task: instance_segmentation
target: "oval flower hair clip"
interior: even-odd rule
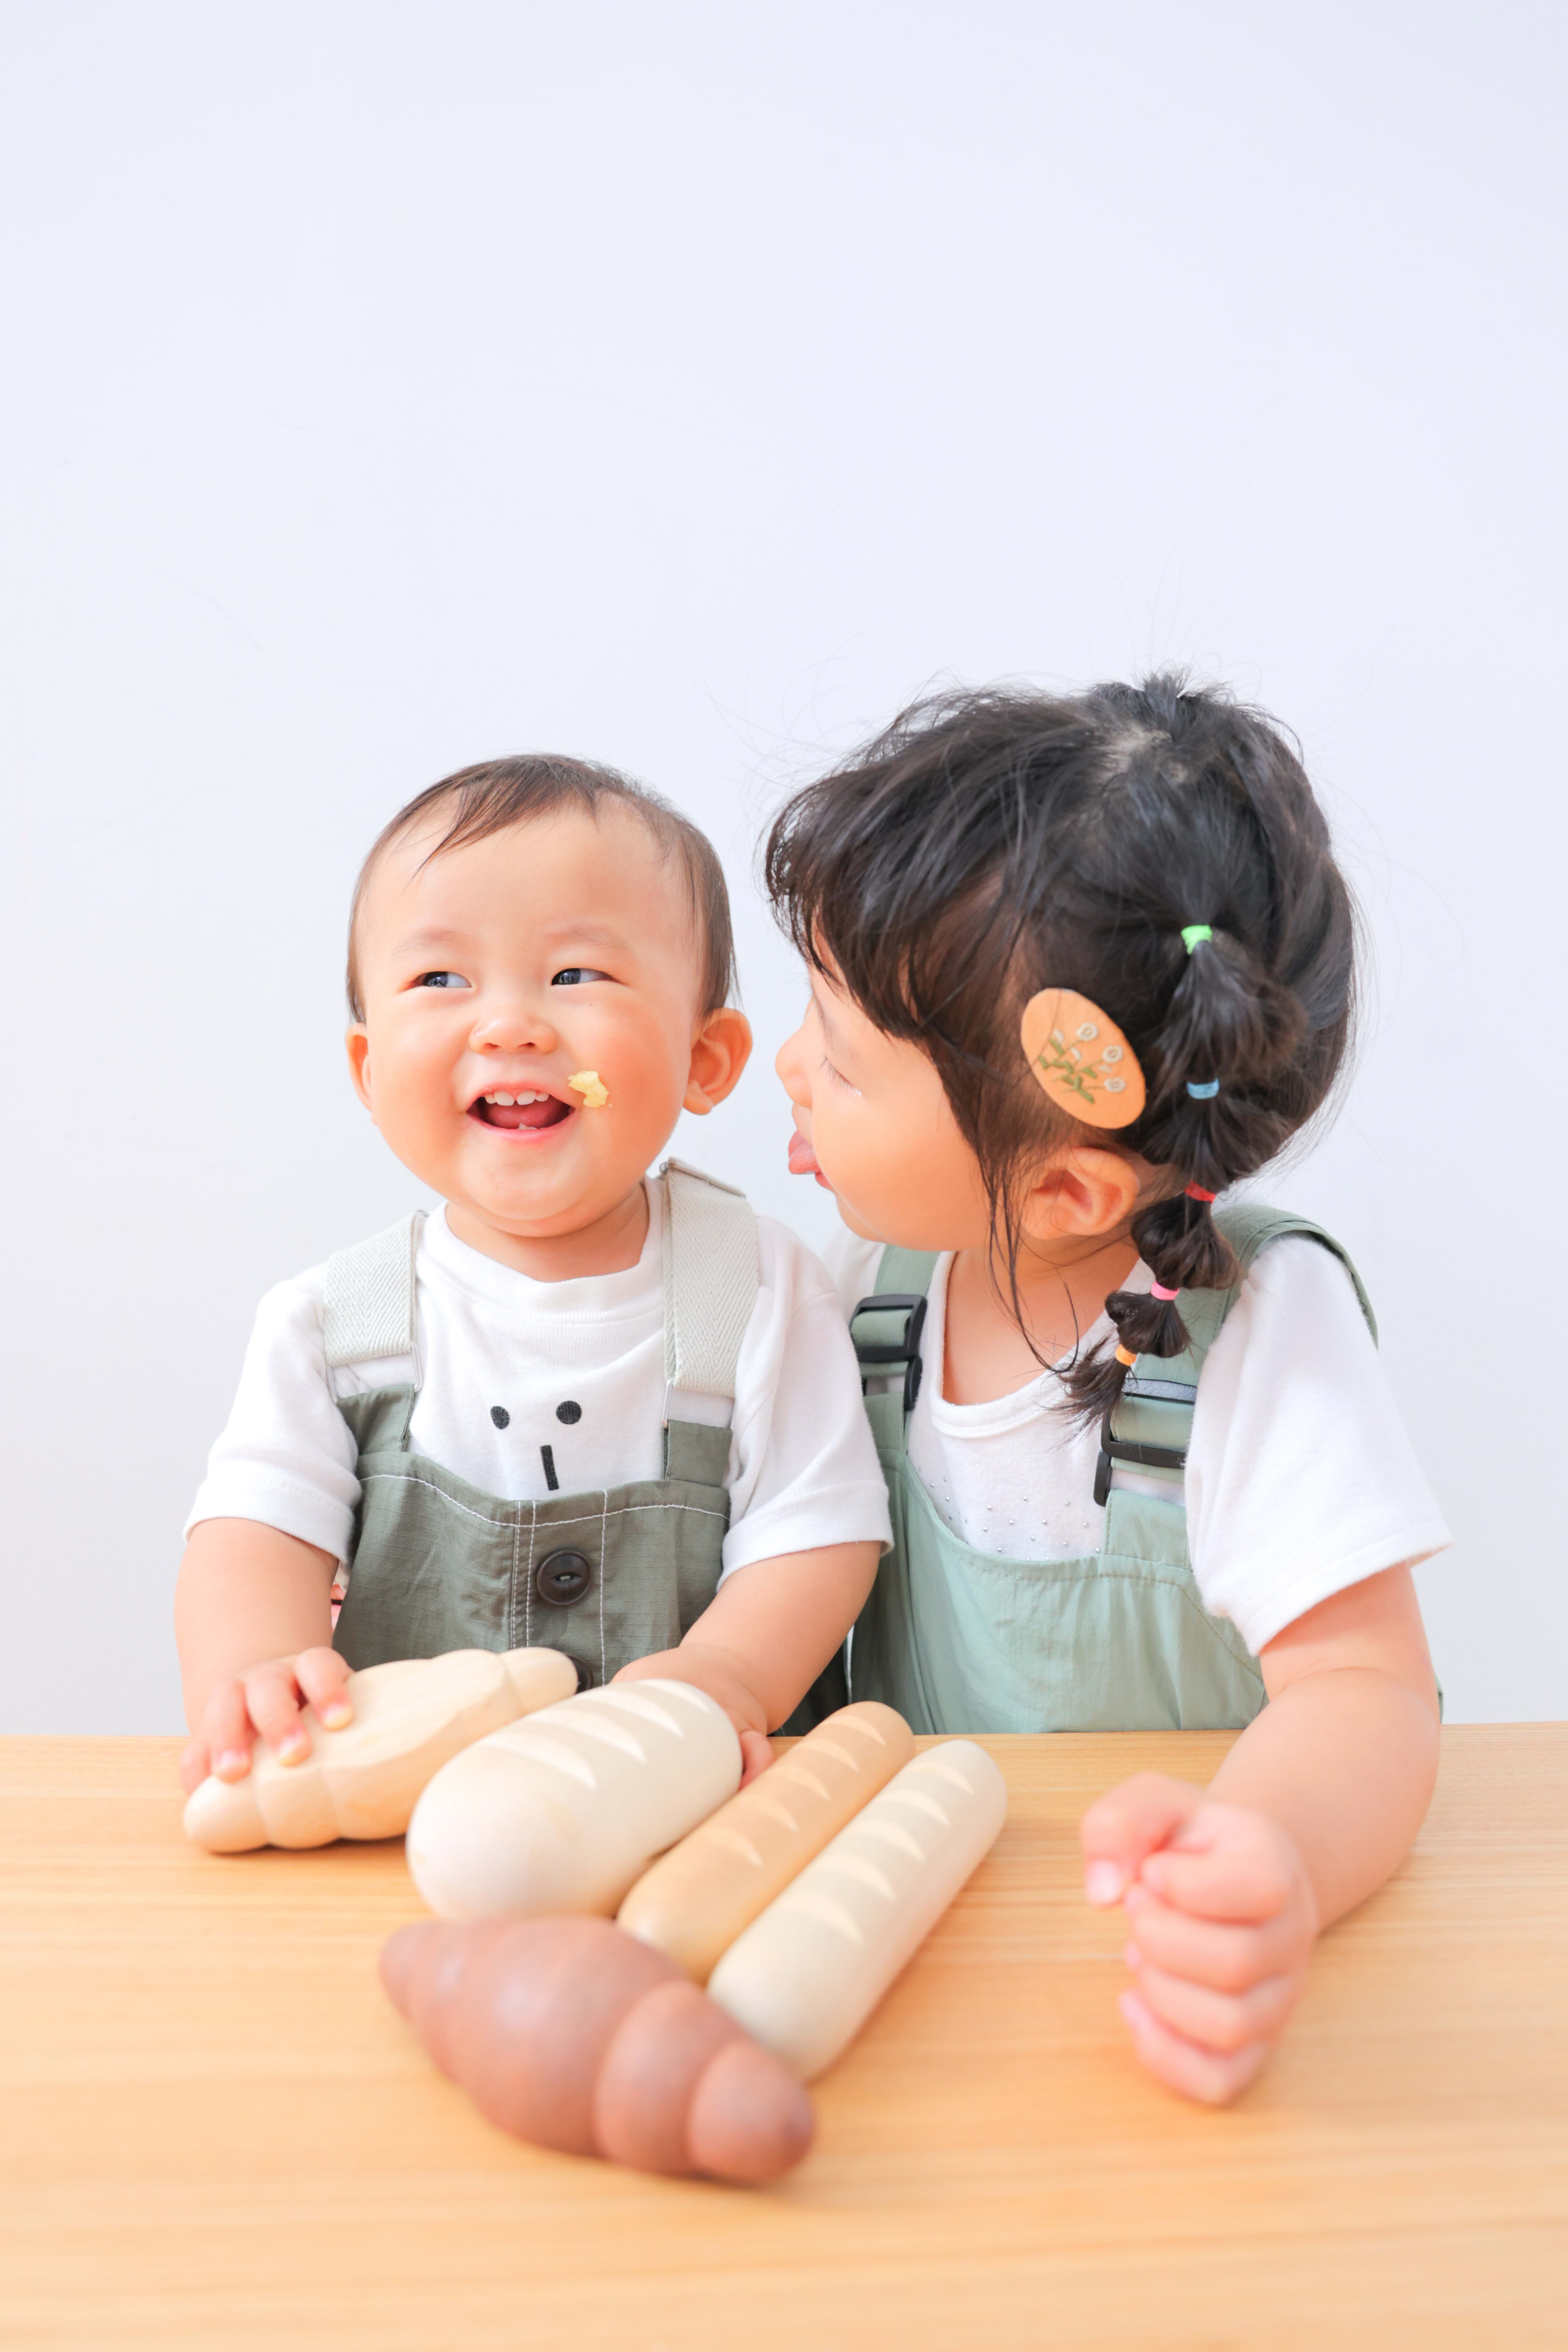
[[[1145,1079],[1135,1054],[1117,1024],[1092,1001],[1068,989],[1046,989],[1035,993],[1025,1008],[1021,1024],[1022,1045],[1031,1070],[1051,1101],[1073,1118],[1093,1127],[1112,1130],[1131,1125],[1143,1112],[1146,1099]]]

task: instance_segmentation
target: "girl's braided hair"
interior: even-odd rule
[[[1345,1062],[1354,1011],[1357,919],[1303,766],[1276,722],[1216,688],[1195,689],[1171,674],[1133,686],[1110,684],[1068,697],[1005,689],[950,694],[915,704],[851,760],[793,796],[776,818],[764,850],[765,886],[784,928],[808,961],[830,970],[875,1025],[929,1052],[981,1168],[1020,1324],[1021,1205],[1046,1151],[1070,1139],[1133,1150],[1158,1171],[1157,1192],[1131,1219],[1131,1236],[1163,1288],[1225,1288],[1240,1278],[1230,1245],[1188,1182],[1215,1194],[1261,1168],[1322,1108]],[[1136,1123],[1112,1136],[1078,1127],[1047,1098],[1026,1066],[1018,1033],[1023,1005],[1043,986],[1071,988],[1099,1003],[1128,1037],[1148,1080],[1148,1105]],[[1188,1344],[1178,1305],[1118,1290],[1106,1307],[1128,1351],[1168,1358]],[[1109,1346],[1076,1360],[1065,1378],[1070,1406],[1089,1417],[1109,1410],[1126,1374]],[[1200,924],[1213,935],[1189,953],[1183,928]],[[1187,1089],[1218,1080],[1218,1093],[1197,1099]]]

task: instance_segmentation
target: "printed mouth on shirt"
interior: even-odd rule
[[[509,1131],[543,1129],[558,1125],[574,1115],[574,1107],[542,1090],[497,1091],[479,1097],[470,1106],[469,1115],[492,1127]]]

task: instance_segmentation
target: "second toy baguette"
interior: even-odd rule
[[[619,1927],[673,1958],[694,1981],[705,1984],[721,1954],[915,1753],[913,1736],[900,1715],[878,1702],[861,1702],[836,1712],[656,1863],[633,1886],[616,1916]]]
[[[952,1738],[916,1756],[722,1955],[710,1979],[709,1996],[804,2080],[812,2079],[839,2055],[995,1841],[1006,1815],[1006,1791],[1002,1774],[989,1755],[973,1741]]]

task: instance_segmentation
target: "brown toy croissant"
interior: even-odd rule
[[[731,2183],[756,2185],[780,2177],[805,2154],[815,2130],[812,2105],[803,2086],[660,1953],[599,1917],[573,1916],[416,1924],[398,1930],[383,1948],[380,1972],[390,1998],[420,2034],[438,2067],[467,2090],[492,2124],[538,2145],[667,2174],[701,2173]]]

